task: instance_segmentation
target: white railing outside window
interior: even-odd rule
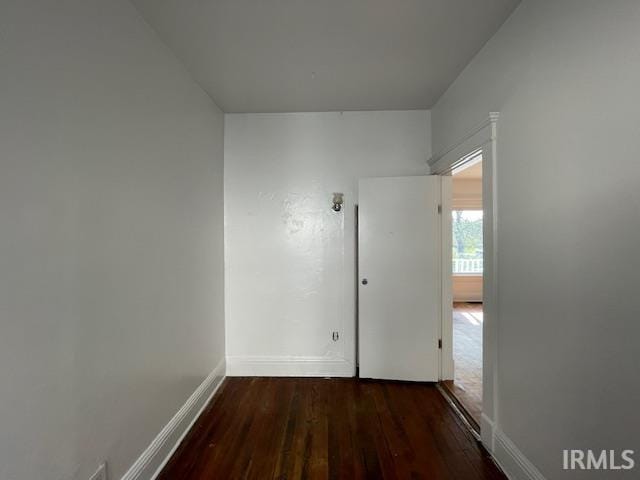
[[[452,264],[452,270],[454,274],[482,274],[483,270],[483,259],[453,259]]]

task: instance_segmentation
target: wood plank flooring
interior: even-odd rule
[[[454,381],[444,381],[444,385],[453,395],[468,414],[471,420],[477,425],[481,423],[482,401],[482,337],[483,307],[482,303],[471,303],[455,302],[453,306],[453,353],[455,365]]]
[[[506,479],[476,442],[433,385],[352,379],[250,378],[231,377],[226,379],[218,392],[158,478],[162,480],[215,479],[405,479],[455,480],[480,479],[501,480]]]

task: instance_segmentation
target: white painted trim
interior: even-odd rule
[[[493,456],[496,462],[505,473],[510,480],[546,480],[542,474],[525,456],[509,438],[499,429],[495,429],[494,434],[494,449]]]
[[[225,359],[223,359],[197,388],[173,417],[165,426],[120,480],[151,480],[155,479],[211,400],[213,396],[221,384],[225,376]]]
[[[446,175],[481,150],[483,157],[483,204],[484,220],[483,224],[484,242],[483,307],[484,312],[483,333],[483,415],[491,423],[493,432],[499,427],[498,390],[498,377],[497,373],[498,357],[497,328],[498,323],[497,308],[498,301],[497,282],[497,154],[497,121],[500,113],[491,112],[485,120],[460,139],[457,143],[428,160],[431,174]],[[488,441],[487,448],[493,450],[493,434],[488,438],[482,435],[483,443]],[[447,325],[443,317],[443,329]]]
[[[354,364],[343,358],[313,357],[279,356],[227,356],[227,376],[263,376],[286,377],[351,377],[355,376]]]
[[[454,380],[453,336],[453,310],[452,253],[451,247],[452,243],[452,218],[451,214],[452,206],[452,176],[441,176],[441,267],[441,312],[442,320],[440,326],[440,337],[442,341],[442,348],[440,354],[440,380]]]
[[[491,418],[490,418],[484,413],[482,413],[481,416],[480,428],[481,440],[486,449],[492,454],[494,450],[494,435],[495,425]]]
[[[490,413],[495,426],[494,430],[499,429],[499,396],[498,373],[499,358],[498,329],[499,320],[498,312],[498,184],[497,123],[499,113],[490,113],[489,140],[483,148],[483,234],[485,239],[483,271],[483,311],[484,315],[483,332],[483,405],[487,405],[487,399],[491,399],[492,407]],[[487,378],[486,373],[491,373],[491,380]]]
[[[484,412],[481,417],[481,440],[483,444],[491,454],[494,460],[500,467],[510,480],[546,480],[542,474],[526,457],[508,437],[504,432],[495,426],[495,424]]]
[[[441,174],[456,167],[456,162],[465,155],[480,148],[489,140],[490,136],[487,132],[487,129],[496,123],[499,117],[499,112],[490,112],[488,117],[478,124],[451,146],[434,155],[427,161],[432,173]]]

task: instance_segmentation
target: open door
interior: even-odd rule
[[[367,378],[419,381],[438,381],[439,372],[440,292],[440,223],[438,209],[440,198],[440,179],[437,175],[362,179],[359,183],[359,358],[360,377]]]

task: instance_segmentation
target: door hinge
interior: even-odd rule
[[[440,203],[437,208],[438,214],[441,214],[442,212],[442,206]]]
[[[442,349],[442,339],[438,339],[438,348],[441,349]]]

